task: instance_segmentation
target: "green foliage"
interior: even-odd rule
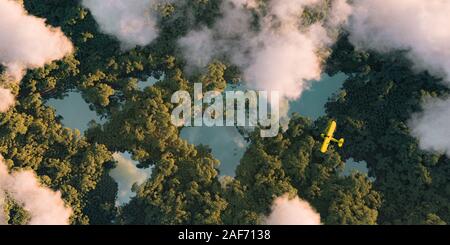
[[[0,115],[0,153],[7,160],[11,160],[14,164],[13,168],[29,168],[35,170],[43,184],[55,190],[61,190],[63,198],[73,209],[74,213],[71,219],[74,224],[82,224],[95,223],[97,219],[84,213],[86,209],[98,209],[102,208],[90,200],[89,194],[106,183],[100,182],[108,172],[107,164],[112,160],[111,154],[104,145],[87,142],[78,132],[63,127],[55,115],[54,110],[45,106],[39,93],[32,93],[25,95],[24,91],[35,91],[35,83],[27,83],[25,78],[20,95],[20,103],[14,109]],[[117,190],[117,187],[113,185],[111,190],[114,194],[108,199],[102,199],[102,203],[114,203]],[[110,212],[115,212],[112,205]],[[18,210],[17,215],[22,214]],[[12,219],[16,219],[15,215]]]
[[[411,136],[408,124],[411,114],[420,110],[420,105],[424,98],[430,96],[442,96],[448,94],[449,90],[441,84],[440,80],[431,76],[425,72],[416,72],[411,69],[412,65],[404,56],[404,52],[396,52],[385,54],[365,53],[354,49],[344,35],[335,46],[328,68],[331,72],[343,71],[349,76],[341,92],[327,104],[327,113],[339,122],[341,133],[346,136],[346,145],[341,154],[346,158],[352,157],[357,160],[365,160],[368,165],[370,175],[376,178],[374,186],[383,196],[383,201],[378,221],[382,224],[408,224],[439,223],[448,222],[450,217],[448,211],[450,207],[448,198],[450,162],[446,155],[428,153],[419,149],[417,141]]]
[[[139,167],[152,167],[152,177],[145,183],[137,188],[137,196],[123,208],[120,222],[127,224],[221,224],[221,211],[226,207],[226,203],[221,196],[221,189],[217,169],[218,161],[213,158],[209,149],[201,146],[197,147],[188,144],[178,136],[178,129],[170,122],[170,109],[173,105],[169,103],[172,92],[183,88],[187,89],[188,82],[180,77],[180,71],[175,69],[171,74],[167,74],[166,79],[140,92],[136,92],[131,100],[127,100],[122,106],[121,110],[113,112],[109,121],[103,126],[98,125],[89,129],[87,135],[89,140],[106,144],[110,150],[132,152],[134,159],[140,162]]]
[[[302,23],[304,26],[308,26],[313,24],[324,20],[327,16],[330,10],[331,6],[333,0],[326,0],[318,2],[318,4],[311,6],[306,6],[304,12],[303,12],[301,17]]]
[[[225,73],[226,67],[225,65],[219,62],[216,62],[209,65],[207,74],[203,75],[200,79],[201,83],[202,82],[203,86],[206,91],[223,91],[226,87],[226,81],[224,77]]]
[[[207,146],[192,146],[179,137],[180,130],[170,123],[170,112],[173,108],[170,99],[173,92],[179,90],[192,91],[194,81],[202,82],[206,90],[224,90],[228,82],[238,83],[241,71],[226,60],[218,60],[210,64],[207,70],[188,76],[183,73],[185,63],[176,44],[178,39],[189,31],[205,25],[211,27],[220,16],[220,0],[178,1],[157,6],[160,36],[148,46],[124,51],[114,37],[101,33],[92,15],[75,0],[23,0],[24,5],[30,14],[45,18],[49,25],[60,27],[76,47],[73,55],[28,72],[20,85],[9,84],[18,101],[14,109],[0,115],[0,151],[11,169],[29,168],[36,172],[42,184],[60,192],[65,202],[75,210],[70,222],[77,224],[259,224],[269,212],[273,199],[286,193],[306,200],[320,213],[323,224],[447,224],[450,220],[450,161],[445,155],[427,153],[419,149],[416,139],[410,136],[408,121],[412,113],[420,111],[420,103],[427,96],[447,96],[449,90],[440,84],[440,80],[424,72],[414,72],[402,52],[379,54],[356,50],[343,34],[333,48],[331,56],[326,63],[326,72],[331,75],[342,71],[349,76],[341,92],[332,98],[327,105],[327,117],[334,118],[339,122],[339,134],[346,137],[346,146],[341,150],[332,148],[325,154],[320,153],[320,134],[326,124],[327,118],[322,118],[314,122],[298,116],[293,117],[288,130],[273,138],[260,139],[258,130],[249,136],[250,144],[237,170],[235,178],[219,178],[218,163]],[[80,91],[92,109],[108,121],[102,126],[94,122],[83,137],[80,132],[63,127],[61,120],[45,103],[49,98],[63,98],[69,91]],[[137,196],[123,207],[116,207],[117,184],[108,174],[114,163],[111,152],[130,152],[141,168],[152,168],[152,175],[144,184],[132,187]],[[299,18],[306,27],[327,17],[331,1],[327,0],[312,8],[307,8]],[[5,207],[9,224],[26,224],[30,218],[26,210],[9,198]],[[376,178],[372,184],[368,177],[358,173],[343,177],[344,158],[367,161],[370,176]],[[137,85],[138,81],[146,80],[150,76],[160,80],[156,84],[141,91]],[[265,11],[267,0],[261,0],[260,12],[253,13],[256,20]]]
[[[31,216],[22,206],[7,195],[5,199],[6,200],[1,200],[6,203],[4,203],[2,212],[6,214],[4,218],[6,223],[12,225],[23,225],[27,224],[30,220]]]
[[[292,197],[296,194],[308,201],[318,210],[325,224],[375,224],[378,215],[377,210],[381,202],[379,194],[372,189],[372,185],[366,176],[358,174],[342,177],[343,162],[337,153],[331,149],[325,156],[319,151],[321,142],[317,141],[321,127],[316,127],[311,121],[295,115],[291,120],[287,131],[273,138],[260,138],[257,131],[251,136],[252,142],[241,161],[236,173],[236,180],[242,185],[241,190],[244,194],[239,197],[245,201],[238,200],[243,210],[254,212],[251,218],[261,214],[267,215],[270,211],[271,204],[276,197],[289,193]],[[249,219],[248,223],[257,223],[258,219]],[[234,188],[235,193],[240,188]]]

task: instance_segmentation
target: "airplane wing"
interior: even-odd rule
[[[325,138],[324,136],[324,141],[322,145],[321,150],[322,153],[326,153],[328,149],[331,139],[331,138],[326,136]]]
[[[321,150],[322,153],[326,153],[328,149],[330,143],[333,138],[333,135],[336,129],[337,124],[336,123],[335,121],[331,121],[328,126],[326,131],[326,135],[324,135],[324,141],[322,145]]]
[[[334,133],[336,129],[337,124],[336,123],[335,121],[331,121],[328,127],[328,129],[326,135],[327,137],[332,138],[333,138]]]

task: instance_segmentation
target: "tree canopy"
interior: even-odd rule
[[[324,63],[328,75],[344,72],[348,76],[341,91],[330,98],[326,106],[326,115],[315,121],[293,114],[287,130],[272,138],[261,138],[257,127],[248,137],[249,144],[234,177],[220,176],[219,163],[208,146],[190,144],[179,136],[182,128],[175,127],[170,120],[173,105],[170,101],[172,93],[179,90],[192,91],[194,81],[201,81],[205,88],[223,91],[230,84],[239,83],[241,71],[226,58],[213,60],[205,69],[186,72],[187,61],[181,54],[176,41],[189,31],[212,25],[221,17],[220,0],[181,1],[159,5],[157,23],[160,33],[156,40],[146,46],[123,50],[118,39],[101,32],[92,14],[76,0],[51,0],[39,1],[23,0],[24,7],[30,14],[44,18],[48,24],[60,27],[73,43],[76,52],[61,60],[28,71],[20,84],[8,84],[17,96],[17,106],[5,113],[0,113],[0,151],[10,170],[27,169],[35,171],[42,185],[61,191],[63,200],[73,209],[71,224],[261,224],[270,212],[274,199],[287,193],[292,197],[298,196],[307,201],[319,212],[323,224],[446,224],[450,222],[450,161],[446,155],[420,150],[417,139],[411,137],[408,122],[412,113],[419,111],[424,97],[448,95],[449,89],[427,72],[417,72],[402,50],[383,54],[358,50],[349,41],[346,33],[341,33],[336,43],[328,50],[331,55]],[[52,98],[64,98],[70,91],[79,91],[92,110],[107,121],[103,125],[93,121],[86,133],[64,127],[62,120],[46,102]],[[108,173],[117,165],[112,156],[113,152],[130,152],[140,168],[152,168],[152,175],[143,184],[132,186],[136,196],[123,206],[116,206],[118,184]],[[321,132],[330,118],[339,121],[339,134],[346,137],[346,146],[342,149],[331,148],[327,154],[320,153]],[[26,224],[31,217],[20,204],[7,196],[4,206],[8,224]],[[331,1],[325,1],[319,8],[308,9],[300,17],[304,25],[310,25],[326,17]],[[343,174],[345,160],[367,161],[369,176],[360,173]],[[141,91],[137,83],[151,77],[159,81]]]

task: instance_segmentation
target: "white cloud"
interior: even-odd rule
[[[31,216],[29,223],[31,225],[63,225],[69,223],[69,219],[72,213],[72,209],[66,206],[59,191],[54,191],[49,188],[42,186],[37,179],[33,171],[28,170],[16,172],[9,174],[3,159],[0,156],[0,203],[3,204],[5,192],[25,209]],[[0,219],[0,223],[5,223],[5,214],[2,212],[4,207],[0,204]]]
[[[282,196],[275,199],[272,207],[272,211],[270,215],[265,219],[265,224],[272,225],[320,225],[320,215],[313,209],[309,203],[299,198],[298,196],[290,200],[288,194]]]
[[[435,76],[443,78],[445,84],[450,87],[450,29],[448,25],[450,21],[450,1],[436,0],[355,0],[353,4],[353,12],[347,28],[350,33],[350,41],[356,46],[362,49],[368,49],[380,52],[387,52],[395,50],[407,50],[407,56],[414,64],[417,71],[427,70]],[[450,156],[450,142],[447,137],[450,133],[450,127],[448,121],[450,117],[450,100],[438,99],[431,99],[423,105],[423,112],[413,116],[409,123],[412,135],[418,138],[420,147],[426,150],[445,152]]]
[[[419,113],[413,115],[409,123],[413,137],[420,139],[419,144],[420,148],[431,151],[446,153],[449,158],[450,156],[450,128],[449,124],[450,120],[450,100],[440,99],[435,98],[433,99],[429,99],[423,106],[423,112]]]
[[[0,86],[0,113],[3,113],[9,110],[15,103],[15,98],[14,96],[9,89],[1,88]]]
[[[21,80],[24,74],[26,69],[41,67],[51,62],[62,58],[73,51],[73,47],[70,41],[59,28],[51,27],[45,24],[46,20],[29,15],[22,6],[18,2],[9,0],[0,0],[0,64],[6,67],[6,82],[16,82]],[[6,111],[15,104],[14,98],[9,90],[0,87],[0,113]]]
[[[355,45],[359,47],[383,52],[402,49],[409,50],[408,56],[415,64],[418,69],[425,69],[436,75],[444,77],[450,83],[450,28],[447,27],[450,22],[450,1],[436,0],[398,0],[394,1],[388,0],[356,0],[354,3],[353,14],[348,28],[351,34],[350,39]]]
[[[318,0],[269,1],[267,7],[268,13],[259,22],[261,30],[257,31],[251,28],[252,15],[251,10],[258,11],[256,1],[234,0],[225,0],[222,5],[223,17],[217,21],[211,29],[206,28],[192,31],[179,41],[179,45],[182,49],[188,64],[202,67],[216,58],[222,56],[228,57],[232,63],[240,67],[243,73],[243,78],[249,89],[272,91],[278,91],[282,99],[287,100],[298,99],[304,90],[308,88],[308,81],[320,79],[322,71],[322,59],[327,55],[319,56],[318,51],[332,44],[334,40],[329,36],[325,22],[302,28],[299,25],[299,19],[306,6],[310,6],[322,2]],[[335,27],[344,22],[349,11],[348,6],[340,2],[339,6],[333,8],[337,11],[342,11],[342,13],[336,13],[330,21]],[[281,111],[288,112],[287,108],[281,108]],[[280,104],[288,105],[286,101]]]
[[[73,47],[70,41],[59,28],[54,28],[45,24],[45,20],[43,19],[28,15],[24,9],[19,3],[9,0],[0,0],[0,33],[3,33],[0,36],[0,63],[6,67],[8,74],[16,80],[21,80],[25,69],[41,67],[48,63],[62,58],[73,51]]]
[[[156,39],[159,33],[157,26],[157,16],[154,9],[155,5],[160,0],[83,0],[82,4],[89,9],[95,18],[103,32],[115,36],[122,44],[123,48],[128,49],[137,46],[146,46]]]

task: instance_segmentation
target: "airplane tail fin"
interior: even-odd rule
[[[344,141],[344,138],[342,138],[338,141],[338,145],[341,149],[343,147],[345,139]]]

